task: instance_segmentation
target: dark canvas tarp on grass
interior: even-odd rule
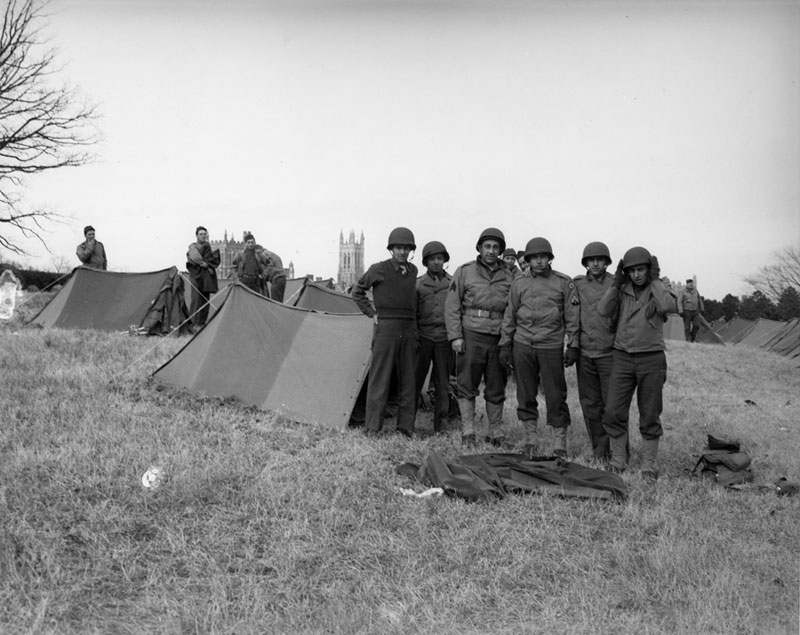
[[[231,287],[226,299],[206,325],[177,354],[154,373],[155,379],[164,384],[206,396],[236,398],[246,405],[279,412],[296,421],[320,424],[339,429],[347,426],[354,404],[367,374],[371,355],[372,321],[361,315],[336,315],[303,310],[269,300],[236,282]]]
[[[431,452],[421,466],[406,462],[396,469],[399,473],[412,477],[427,485],[441,488],[449,495],[473,501],[503,498],[509,494],[534,493],[549,493],[560,496],[618,501],[625,500],[627,489],[622,478],[618,475],[552,457],[536,457],[529,460],[525,455],[508,453],[471,455],[462,455],[447,461],[436,452]]]
[[[61,289],[41,311],[29,323],[46,328],[93,329],[109,331],[127,331],[132,327],[145,330],[152,334],[166,334],[183,325],[187,317],[184,295],[183,281],[175,267],[158,271],[141,273],[126,273],[103,271],[79,266],[74,270]]]

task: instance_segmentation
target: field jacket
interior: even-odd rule
[[[499,346],[509,345],[512,341],[539,348],[562,349],[566,338],[568,347],[579,347],[579,302],[574,283],[569,276],[549,268],[544,274],[517,277],[513,282],[503,320]]]
[[[677,304],[677,311],[682,314],[686,311],[697,311],[704,312],[704,306],[702,298],[696,289],[690,290],[684,288],[678,293]]]
[[[435,341],[447,341],[448,337],[445,322],[445,304],[452,278],[446,271],[438,278],[432,276],[427,272],[418,278],[416,283],[417,303],[417,316],[418,332],[421,337]]]
[[[449,341],[463,338],[464,329],[486,334],[498,335],[499,333],[513,277],[512,272],[502,264],[495,269],[490,269],[479,257],[475,260],[460,266],[453,276],[445,304],[445,322]]]
[[[599,314],[612,318],[617,316],[617,327],[614,343],[614,348],[630,353],[651,352],[665,350],[663,326],[668,314],[676,312],[677,305],[675,296],[659,279],[651,282],[642,290],[637,300],[632,282],[626,282],[618,292],[613,286],[605,291],[598,304]]]
[[[76,249],[76,254],[83,265],[94,269],[107,270],[107,259],[103,244],[96,240],[93,249],[88,246],[87,241],[80,243]]]
[[[263,250],[253,249],[254,253],[255,261],[258,271],[257,275],[262,279],[266,279],[267,272],[270,261]],[[244,274],[245,257],[246,255],[245,250],[240,250],[234,257],[232,261],[232,267],[235,269],[236,277],[241,279]]]
[[[611,355],[613,351],[616,326],[612,318],[601,315],[598,310],[598,304],[603,294],[613,285],[614,275],[606,272],[598,280],[590,275],[579,275],[574,278],[574,283],[578,294],[580,314],[580,354],[589,358],[598,358]]]

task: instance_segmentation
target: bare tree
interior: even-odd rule
[[[775,253],[775,262],[760,269],[757,274],[745,278],[745,282],[750,285],[757,291],[759,291],[771,301],[777,303],[785,290],[790,287],[800,292],[800,248],[792,247],[787,247]]]
[[[0,36],[0,247],[18,254],[26,253],[18,242],[19,238],[36,238],[46,246],[41,234],[45,223],[58,219],[58,213],[26,206],[24,195],[24,181],[27,176],[59,168],[84,165],[92,159],[88,149],[98,140],[95,109],[80,99],[76,89],[56,81],[56,77],[62,69],[55,63],[55,52],[42,33],[43,23],[47,20],[41,0],[7,0]]]

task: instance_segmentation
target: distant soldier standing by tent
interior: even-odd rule
[[[525,437],[525,453],[532,457],[538,455],[538,393],[540,382],[544,392],[547,412],[547,424],[554,428],[555,439],[553,455],[563,457],[567,455],[567,431],[571,421],[567,400],[567,389],[564,368],[575,363],[579,356],[579,317],[578,298],[572,278],[551,268],[551,263],[554,258],[552,247],[547,238],[537,237],[527,241],[524,258],[529,264],[530,275],[517,277],[512,284],[503,320],[499,345],[501,365],[510,366],[512,362],[517,388],[517,414],[523,426]],[[564,350],[565,336],[567,345],[566,354]]]
[[[263,251],[256,248],[256,242],[254,236],[248,232],[244,237],[245,248],[237,253],[232,260],[232,265],[237,279],[243,284],[252,290],[260,294],[265,294],[265,276],[269,265],[269,261],[266,255]]]
[[[484,394],[490,433],[485,439],[497,447],[502,446],[505,439],[499,428],[502,424],[507,374],[499,359],[500,327],[514,276],[499,258],[506,246],[503,232],[490,226],[480,234],[476,247],[478,254],[477,259],[459,267],[454,274],[445,304],[445,320],[449,339],[457,360],[457,383],[462,426],[462,443],[468,446],[476,444],[475,413],[475,400],[479,392],[481,381],[485,382]]]
[[[699,293],[694,287],[694,279],[687,279],[685,287],[679,292],[677,300],[677,307],[679,315],[683,318],[685,340],[688,342],[695,342],[701,323],[701,315],[704,311],[704,305],[703,300]]]
[[[417,396],[421,391],[432,362],[433,367],[431,376],[435,393],[434,416],[434,432],[441,432],[449,416],[449,377],[452,364],[452,353],[444,320],[445,302],[452,277],[443,268],[444,264],[449,261],[450,257],[443,243],[436,241],[431,241],[424,246],[422,252],[422,263],[428,270],[416,281],[417,303],[417,323],[419,334],[419,345],[416,375]]]
[[[265,281],[269,283],[269,298],[278,302],[283,302],[287,279],[281,258],[275,253],[257,244],[256,249],[262,252],[267,259],[268,265],[264,274]],[[264,295],[267,295],[266,283],[264,289]]]
[[[398,405],[396,431],[407,437],[413,436],[416,411],[416,393],[417,297],[416,293],[417,267],[409,261],[409,254],[416,249],[414,234],[404,226],[391,230],[387,246],[392,255],[390,259],[373,264],[359,280],[352,290],[352,296],[363,313],[375,321],[372,345],[372,357],[368,377],[365,431],[374,434],[382,429],[392,378],[395,373],[398,384]],[[374,309],[366,294],[371,288],[374,301]]]
[[[218,284],[216,268],[220,263],[220,253],[218,249],[213,250],[208,242],[208,232],[206,228],[199,225],[196,229],[196,242],[190,244],[187,253],[187,269],[190,275],[190,280],[192,287],[191,313],[193,328],[198,329],[204,326],[208,317],[211,294],[218,292]]]
[[[84,229],[84,233],[85,241],[79,244],[76,250],[76,254],[81,263],[85,266],[96,269],[107,270],[107,260],[104,245],[95,239],[95,228],[88,224]]]
[[[580,403],[594,458],[605,461],[609,458],[608,437],[603,426],[603,421],[613,360],[615,325],[611,318],[600,315],[598,305],[600,298],[613,284],[614,276],[606,271],[611,262],[609,247],[601,242],[590,242],[584,249],[581,263],[586,269],[586,274],[575,276],[574,281],[580,303],[580,355],[577,362],[577,379]]]
[[[610,441],[610,470],[620,474],[626,468],[629,457],[628,427],[630,405],[635,391],[639,413],[639,429],[642,436],[641,459],[641,475],[647,482],[654,483],[658,477],[657,455],[660,438],[663,434],[660,417],[663,407],[663,388],[667,372],[663,326],[668,314],[676,312],[677,307],[675,297],[660,279],[660,269],[657,258],[644,247],[638,246],[628,250],[618,265],[612,286],[603,295],[598,304],[599,314],[614,319],[617,323],[614,345],[614,358],[603,424]]]

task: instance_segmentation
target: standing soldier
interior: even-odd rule
[[[453,276],[445,307],[445,322],[452,349],[457,356],[457,384],[462,424],[462,442],[470,447],[476,443],[475,417],[475,399],[478,394],[481,381],[485,381],[484,395],[490,434],[484,439],[496,446],[503,446],[504,437],[499,429],[502,423],[507,373],[499,359],[500,328],[512,281],[514,276],[501,261],[499,256],[506,248],[504,234],[498,228],[488,228],[481,233],[476,246],[479,253],[476,259],[459,267]]]
[[[283,302],[287,277],[280,257],[275,253],[257,244],[256,248],[267,258],[268,264],[264,273],[264,294],[278,302]],[[267,286],[267,281],[269,284],[269,292]]]
[[[514,279],[503,321],[500,343],[502,364],[510,365],[512,360],[517,389],[518,417],[522,421],[525,438],[525,453],[531,456],[538,454],[537,430],[539,417],[537,399],[540,381],[544,392],[547,411],[547,423],[554,428],[555,440],[553,455],[564,458],[567,454],[566,437],[571,420],[567,401],[567,390],[564,368],[577,362],[579,346],[579,319],[578,298],[571,277],[550,268],[554,256],[550,242],[541,236],[527,242],[524,258],[529,264],[530,274]],[[567,346],[566,354],[564,350],[565,335]]]
[[[84,233],[85,241],[79,244],[76,250],[76,254],[83,265],[94,269],[107,270],[107,259],[105,250],[103,244],[95,239],[95,230],[90,224],[84,228]]]
[[[518,256],[516,251],[512,248],[508,248],[503,251],[503,260],[505,264],[515,277],[522,275],[521,269],[517,266]]]
[[[192,287],[191,302],[192,325],[195,330],[202,328],[206,323],[208,316],[211,296],[218,291],[218,283],[216,269],[221,262],[219,249],[213,249],[208,241],[208,232],[206,228],[199,225],[196,229],[196,242],[190,244],[187,253],[187,269],[189,273]]]
[[[432,379],[435,392],[434,419],[434,432],[441,432],[449,414],[449,376],[452,363],[452,354],[444,319],[445,302],[452,277],[442,267],[451,259],[445,247],[440,241],[431,241],[424,246],[422,252],[422,263],[428,270],[416,281],[417,303],[417,323],[419,335],[418,363],[416,371],[417,393],[419,396],[432,361]]]
[[[387,248],[392,254],[390,259],[373,264],[359,280],[352,290],[352,295],[362,312],[375,321],[372,345],[372,356],[368,379],[365,430],[369,434],[375,434],[382,430],[392,377],[395,371],[398,383],[397,432],[409,438],[413,436],[416,410],[416,351],[417,335],[416,320],[417,300],[416,289],[417,267],[408,261],[410,252],[416,249],[413,233],[405,227],[397,227],[390,233]],[[374,308],[365,294],[372,289]]]
[[[263,251],[256,248],[256,242],[254,236],[249,232],[244,236],[245,248],[237,253],[232,260],[232,266],[239,281],[252,290],[260,294],[264,294],[264,277],[268,264],[267,258]]]
[[[685,287],[679,292],[677,300],[677,309],[681,318],[683,318],[685,339],[688,342],[695,342],[697,334],[700,328],[701,315],[704,311],[704,305],[703,300],[699,293],[694,287],[694,279],[687,279]]]
[[[654,483],[658,477],[657,457],[659,440],[663,433],[660,417],[663,407],[663,388],[667,372],[663,326],[668,314],[676,312],[676,298],[660,279],[660,268],[656,257],[643,247],[637,246],[628,250],[618,265],[612,287],[606,290],[597,306],[600,314],[616,321],[617,325],[614,343],[613,364],[603,424],[610,441],[610,470],[619,473],[623,472],[629,460],[628,428],[630,404],[636,391],[639,414],[639,429],[642,436],[641,457],[641,475],[647,482]]]
[[[605,462],[609,457],[608,438],[603,427],[603,420],[613,359],[614,325],[612,319],[599,314],[598,305],[600,298],[613,283],[613,276],[606,271],[612,261],[608,247],[603,242],[590,242],[584,249],[581,263],[586,269],[586,275],[577,275],[574,280],[580,303],[580,356],[577,362],[577,380],[581,407],[594,457]]]

